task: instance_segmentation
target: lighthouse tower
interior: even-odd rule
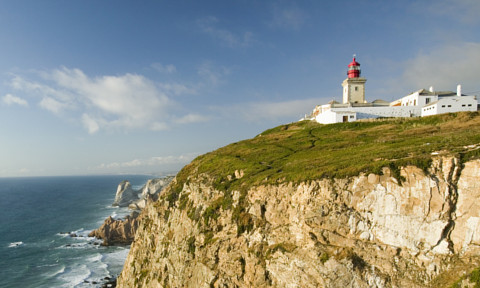
[[[346,104],[362,103],[366,103],[365,98],[365,85],[366,79],[360,76],[361,71],[360,68],[360,64],[356,60],[354,55],[352,62],[348,66],[347,79],[344,80],[342,84],[343,88],[343,103]]]

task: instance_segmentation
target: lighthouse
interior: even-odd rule
[[[356,60],[355,54],[352,61],[348,66],[347,77],[342,83],[343,91],[343,103],[347,104],[366,103],[365,98],[365,85],[366,79],[360,76],[361,72],[360,65]]]

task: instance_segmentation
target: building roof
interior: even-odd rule
[[[355,66],[360,66],[360,63],[356,62],[355,56],[352,61],[348,66],[348,67]]]
[[[428,90],[424,89],[421,89],[412,93],[410,94],[412,94],[416,92],[421,96],[436,96],[434,95],[441,96],[456,96],[457,94],[456,92],[450,91],[434,91],[432,92]]]

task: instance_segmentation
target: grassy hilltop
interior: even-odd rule
[[[276,183],[286,181],[299,182],[315,179],[354,176],[360,173],[381,173],[381,168],[387,166],[391,168],[399,179],[398,166],[415,165],[426,171],[430,165],[432,156],[443,153],[457,155],[463,162],[480,156],[480,148],[472,145],[480,144],[480,114],[476,112],[462,112],[419,118],[399,118],[324,125],[309,121],[296,122],[268,130],[251,139],[234,143],[198,157],[177,174],[178,186],[182,186],[187,176],[204,172],[215,178],[217,186],[222,190],[233,189],[255,185]],[[243,170],[245,176],[239,181],[233,177],[230,181],[227,176],[234,174],[236,170]]]

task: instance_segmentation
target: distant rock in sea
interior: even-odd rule
[[[129,181],[125,180],[118,185],[116,195],[112,206],[127,207],[135,211],[130,215],[125,217],[125,219],[114,219],[110,215],[98,229],[92,231],[88,236],[91,237],[95,237],[103,240],[102,245],[106,246],[115,245],[127,245],[131,244],[134,238],[136,230],[138,226],[139,219],[137,219],[139,213],[138,211],[145,208],[147,201],[156,201],[161,191],[170,183],[174,176],[168,176],[164,178],[157,178],[148,180],[146,184],[139,190],[134,190]]]
[[[161,190],[167,185],[168,185],[173,178],[172,176],[168,176],[164,178],[159,178],[151,179],[139,190],[134,190],[131,185],[129,181],[125,180],[118,185],[116,194],[115,199],[112,205],[122,207],[128,207],[134,210],[141,210],[145,207],[146,201],[150,198],[156,199]]]
[[[126,180],[124,180],[118,185],[116,194],[115,199],[112,205],[122,207],[126,207],[131,203],[138,200],[139,199],[138,192],[138,191],[133,190],[130,182]]]

